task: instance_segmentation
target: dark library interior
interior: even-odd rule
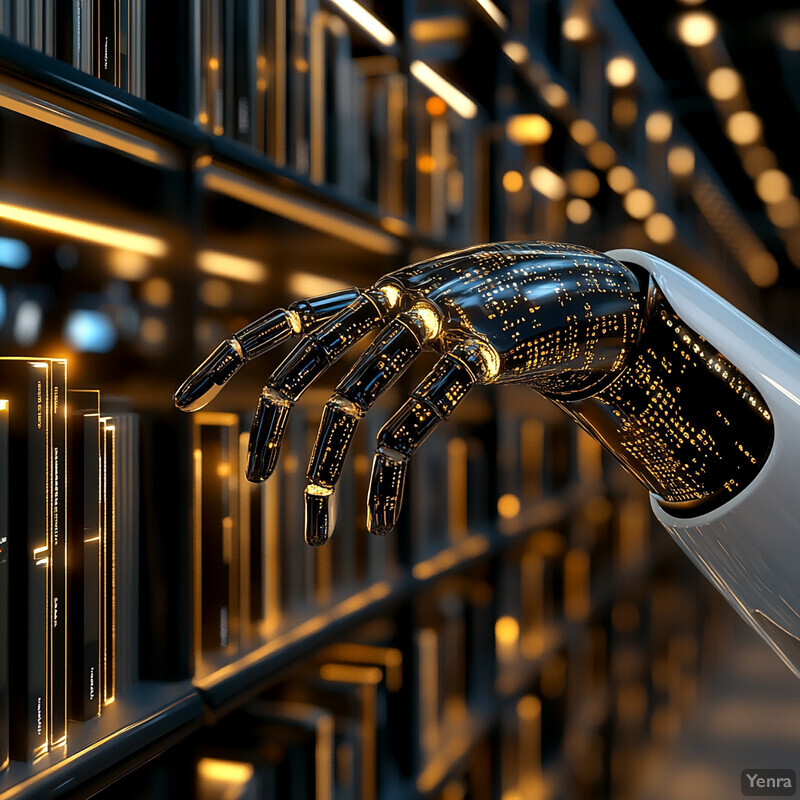
[[[206,409],[184,415],[172,401],[179,384],[218,344],[260,316],[306,298],[363,287],[404,266],[479,243],[535,240],[650,252],[690,273],[795,350],[800,349],[800,15],[796,2],[731,3],[718,0],[433,0],[0,0],[0,534],[0,800],[47,798],[250,800],[725,800],[738,796],[744,768],[795,768],[800,729],[800,684],[723,601],[652,516],[649,493],[562,411],[524,385],[478,386],[414,456],[397,529],[383,537],[368,533],[367,496],[376,436],[436,361],[424,353],[363,418],[341,471],[335,533],[322,548],[304,542],[305,468],[331,391],[369,343],[358,343],[296,403],[274,474],[264,484],[245,481],[250,426],[264,380],[290,350],[284,345],[244,368]]]

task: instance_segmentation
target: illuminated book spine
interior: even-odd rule
[[[119,43],[118,39],[119,31],[118,21],[119,17],[119,0],[96,0],[94,5],[95,17],[94,23],[95,29],[95,75],[100,78],[116,85],[118,80]]]
[[[203,413],[195,416],[193,449],[195,468],[194,493],[195,515],[195,641],[197,653],[234,650],[238,642],[239,603],[238,538],[238,418],[235,414]]]
[[[8,437],[8,400],[0,400],[0,770],[5,769],[9,762],[9,598],[9,530],[8,505],[9,499],[8,482],[9,478]]]
[[[67,438],[67,362],[63,359],[53,359],[51,364],[50,428],[51,432],[50,459],[50,476],[51,518],[49,544],[50,572],[49,624],[50,650],[48,683],[50,692],[48,715],[50,747],[62,746],[66,741],[67,699],[67,532],[68,512],[66,477],[68,465]]]
[[[49,552],[48,534],[50,521],[49,431],[50,367],[49,362],[20,359],[0,359],[0,382],[9,401],[9,463],[15,466],[9,470],[9,496],[16,500],[9,508],[9,530],[17,531],[16,540],[9,543],[10,595],[17,611],[9,616],[10,758],[22,761],[34,760],[48,750],[47,691],[49,644],[48,626]]]
[[[100,417],[101,474],[101,513],[100,517],[101,529],[101,599],[100,603],[101,625],[100,631],[101,643],[101,702],[105,704],[113,700],[115,696],[116,678],[116,557],[117,534],[116,521],[116,428],[111,417]]]
[[[101,684],[100,624],[101,568],[100,502],[101,480],[99,392],[91,390],[71,391],[68,396],[70,408],[69,431],[70,535],[68,541],[69,576],[68,591],[69,623],[69,676],[68,709],[70,718],[82,721],[100,714]]]

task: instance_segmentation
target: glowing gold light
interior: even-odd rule
[[[671,137],[673,124],[672,116],[668,113],[663,111],[657,111],[650,114],[647,119],[645,125],[646,137],[651,141],[659,143],[665,142]]]
[[[620,88],[626,87],[630,85],[635,81],[637,72],[635,64],[631,58],[627,56],[616,56],[609,61],[606,66],[606,78],[611,85]]]
[[[396,37],[389,29],[368,10],[353,0],[331,0],[332,3],[348,16],[367,33],[374,39],[384,46],[391,47],[396,43]]]
[[[393,284],[385,284],[380,287],[380,290],[388,302],[390,308],[396,307],[401,297],[401,292],[399,288]]]
[[[417,157],[417,167],[418,171],[424,174],[431,174],[436,168],[436,161],[430,154],[424,154]]]
[[[602,141],[595,141],[588,146],[586,150],[586,156],[589,161],[595,168],[603,170],[610,169],[616,160],[616,154],[612,146],[606,142]]]
[[[446,103],[439,96],[430,96],[425,103],[425,108],[428,114],[432,116],[441,116],[445,114],[447,109]]]
[[[233,297],[233,292],[230,282],[216,278],[211,278],[201,282],[198,288],[198,294],[201,301],[208,306],[216,308],[224,308],[230,305]]]
[[[768,205],[766,211],[771,222],[779,228],[791,228],[800,225],[800,200],[794,196],[790,195],[779,202]]]
[[[110,273],[118,278],[128,281],[138,281],[144,279],[149,272],[151,267],[150,261],[144,256],[140,254],[124,250],[113,250],[108,253],[108,264]]]
[[[600,189],[600,182],[597,176],[593,171],[586,169],[571,170],[567,175],[567,184],[569,192],[577,197],[590,198],[596,196]]]
[[[521,145],[531,145],[542,144],[548,140],[552,133],[552,125],[546,118],[538,114],[522,114],[511,116],[506,123],[506,135],[513,143]]]
[[[466,37],[469,33],[469,26],[466,20],[460,17],[450,15],[440,17],[420,18],[412,21],[409,30],[412,39],[416,42],[422,44],[428,44],[446,41],[455,41]]]
[[[577,225],[584,224],[590,219],[592,211],[591,205],[585,200],[581,198],[574,198],[567,202],[566,211],[566,215],[570,222]]]
[[[648,217],[645,221],[644,228],[646,235],[654,242],[658,244],[666,244],[673,240],[676,234],[675,226],[670,217],[663,213],[657,212]]]
[[[438,313],[426,302],[419,302],[413,306],[410,313],[420,320],[424,328],[427,339],[432,339],[437,336],[441,328],[441,319]]]
[[[728,67],[718,67],[709,73],[706,84],[707,91],[712,98],[719,101],[725,101],[730,100],[737,96],[742,88],[742,80],[740,75],[735,69]]]
[[[792,18],[782,19],[777,26],[777,35],[781,46],[790,51],[796,52],[800,50],[800,17],[795,16]]]
[[[172,286],[165,278],[153,277],[145,282],[142,286],[142,298],[149,304],[156,307],[164,307],[169,305],[172,299]]]
[[[726,134],[734,143],[743,146],[752,144],[760,138],[762,131],[762,124],[760,119],[757,115],[750,111],[743,110],[733,113],[728,119],[726,126]]]
[[[558,84],[553,82],[548,82],[539,89],[542,97],[547,104],[556,109],[565,107],[569,101],[569,96],[566,90]]]
[[[596,127],[589,121],[585,119],[577,119],[570,124],[569,133],[576,143],[582,146],[586,146],[595,141],[598,134]]]
[[[638,107],[636,102],[632,98],[626,97],[621,97],[614,100],[612,107],[612,116],[614,123],[621,127],[626,127],[634,124],[637,118],[638,112]]]
[[[202,272],[219,277],[251,283],[259,284],[265,281],[268,275],[268,269],[262,262],[221,251],[207,250],[202,250],[197,253],[197,265]]]
[[[515,64],[522,64],[529,60],[530,55],[526,46],[519,42],[515,41],[507,41],[501,46],[504,52]]]
[[[636,186],[636,177],[632,171],[627,167],[622,165],[616,165],[609,170],[607,174],[607,181],[611,189],[618,194],[622,195],[628,192]]]
[[[248,763],[206,758],[201,758],[198,763],[198,776],[205,781],[217,782],[233,787],[242,787],[253,778],[254,770],[253,765]]]
[[[693,150],[687,146],[679,145],[670,149],[667,158],[667,163],[669,171],[674,175],[680,177],[689,177],[694,171],[695,159]]]
[[[495,633],[496,641],[501,645],[513,645],[519,640],[519,624],[517,620],[510,616],[501,616],[496,620],[495,627]]]
[[[160,345],[167,339],[167,329],[164,321],[156,317],[144,317],[140,324],[140,336],[145,343],[151,345]]]
[[[779,270],[777,262],[773,256],[765,250],[761,250],[756,252],[748,258],[745,265],[748,275],[755,285],[761,288],[766,288],[774,284],[777,280],[779,276]]]
[[[32,208],[5,203],[0,203],[0,219],[21,224],[77,239],[153,257],[163,257],[167,252],[167,242],[162,238],[133,232],[128,230],[64,215],[41,211]]]
[[[292,296],[303,298],[330,293],[350,288],[348,284],[330,277],[302,271],[292,271],[287,280],[287,289]]]
[[[536,719],[540,716],[541,710],[541,701],[534,695],[525,695],[517,702],[517,713],[520,718],[528,720]]]
[[[767,169],[756,178],[755,184],[756,192],[763,202],[768,203],[779,203],[788,197],[791,191],[791,182],[787,175],[782,171],[778,169]]]
[[[515,494],[505,493],[497,500],[497,507],[499,515],[505,519],[510,519],[515,517],[519,514],[521,506],[519,498]]]
[[[478,4],[487,14],[497,26],[504,30],[508,29],[508,20],[496,4],[490,0],[475,0]]]
[[[575,3],[562,22],[562,35],[569,41],[576,43],[586,41],[592,35],[593,29],[592,23],[587,10],[583,4]]]
[[[748,148],[742,155],[742,162],[745,169],[749,176],[755,179],[761,172],[777,167],[777,160],[773,152],[765,146],[761,145]]]
[[[515,193],[521,190],[524,185],[524,179],[520,172],[513,170],[506,172],[503,176],[503,186],[506,191],[510,193]]]
[[[703,11],[695,11],[683,15],[678,23],[678,35],[685,44],[691,47],[700,47],[708,45],[716,36],[718,28],[716,20],[711,14]]]
[[[424,62],[420,60],[414,60],[409,68],[413,76],[435,94],[439,95],[453,110],[465,119],[472,119],[477,115],[478,107],[472,100]]]
[[[623,199],[623,206],[628,214],[636,219],[644,219],[652,214],[655,210],[655,201],[653,195],[645,189],[639,188],[635,188],[628,192]]]
[[[555,201],[563,199],[566,194],[566,184],[563,178],[553,171],[545,166],[539,165],[531,170],[529,178],[533,188],[551,200]]]

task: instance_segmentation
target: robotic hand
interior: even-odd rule
[[[175,393],[177,408],[193,412],[209,402],[241,366],[294,335],[305,336],[268,380],[259,400],[250,436],[247,477],[254,482],[266,479],[275,467],[288,416],[303,391],[353,344],[377,326],[382,331],[337,387],[325,407],[307,473],[306,541],[322,545],[332,532],[332,500],[346,454],[359,420],[423,349],[437,350],[442,358],[379,433],[368,497],[368,527],[373,533],[386,534],[397,522],[408,464],[415,450],[477,384],[524,382],[552,400],[608,449],[650,492],[654,514],[700,569],[799,677],[800,665],[800,524],[795,513],[800,485],[792,468],[800,443],[800,357],[700,283],[672,265],[639,251],[617,250],[604,255],[578,246],[536,242],[491,244],[454,252],[392,272],[366,291],[346,291],[296,303],[262,317],[221,344]]]

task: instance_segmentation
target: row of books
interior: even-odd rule
[[[43,53],[61,60],[84,72],[107,81],[120,88],[144,98],[145,81],[145,0],[4,0],[0,6],[0,34]]]
[[[136,439],[136,418],[129,414],[102,414],[98,390],[67,390],[67,362],[63,359],[0,358],[0,537],[0,705],[0,766],[7,767],[11,759],[30,762],[67,743],[67,719],[84,721],[100,714],[104,704],[113,702],[120,683],[116,668],[121,648],[126,664],[121,684],[127,686],[137,678],[136,629],[129,616],[136,604],[135,569],[130,564],[132,540]],[[119,585],[124,586],[126,597],[118,608]],[[118,642],[130,637],[135,641],[120,648]],[[130,485],[122,491],[120,476]]]

